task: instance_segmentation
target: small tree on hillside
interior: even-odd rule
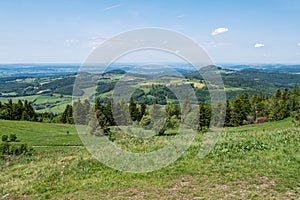
[[[296,127],[300,127],[300,113],[296,113],[298,114],[295,114],[293,121],[294,126]]]
[[[73,116],[73,110],[71,105],[67,105],[64,112],[63,113],[61,117],[61,122],[64,123],[72,124],[74,123]]]

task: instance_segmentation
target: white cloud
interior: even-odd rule
[[[118,4],[114,5],[104,8],[102,11],[106,11],[119,7],[123,5],[121,4]]]
[[[260,48],[265,46],[265,45],[261,43],[257,43],[253,46],[256,48]]]
[[[224,33],[229,31],[229,29],[224,27],[220,28],[218,28],[214,30],[211,34],[213,36]]]
[[[65,43],[69,44],[73,44],[81,42],[80,41],[76,39],[67,39],[66,38]]]
[[[298,43],[298,46],[300,46],[300,43]]]

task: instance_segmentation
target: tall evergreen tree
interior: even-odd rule
[[[141,120],[145,114],[146,112],[147,107],[145,103],[142,103],[140,106],[140,110],[139,117],[138,121],[142,121]]]
[[[14,118],[14,120],[20,120],[22,118],[22,114],[24,109],[23,104],[21,100],[18,100],[18,103],[13,104],[12,109],[12,118]]]
[[[130,98],[129,107],[129,111],[132,121],[136,121],[138,120],[140,115],[139,116],[139,112],[137,106],[137,105],[132,97]]]
[[[283,100],[283,96],[285,98],[287,97],[287,93],[285,92],[282,93],[280,89],[277,89],[275,94],[271,100],[270,104],[270,108],[269,119],[272,121],[281,120],[285,118],[288,115],[287,110],[286,102]]]
[[[229,100],[226,100],[226,113],[224,123],[225,126],[231,126],[230,119],[231,121],[231,114],[232,110],[231,112],[231,106]]]
[[[116,125],[122,126],[131,125],[132,121],[130,117],[130,115],[128,111],[128,106],[126,102],[125,102],[123,98],[121,101],[113,104],[113,113]]]
[[[37,120],[36,114],[32,106],[31,107],[31,103],[26,100],[24,102],[24,109],[22,115],[22,120],[25,120],[36,121],[36,118]]]
[[[71,105],[67,105],[61,117],[61,122],[63,123],[72,124],[74,123],[73,114],[73,109]]]
[[[198,125],[200,130],[203,130],[204,127],[208,127],[210,123],[211,115],[211,110],[209,105],[206,105],[202,103],[200,103],[199,106],[199,118]]]
[[[109,126],[114,126],[115,124],[115,123],[112,110],[113,100],[110,100],[107,104],[105,109],[105,113]]]
[[[243,107],[243,103],[241,99],[240,98],[236,98],[232,103],[232,107],[230,115],[231,115],[230,124],[230,125],[234,126],[238,126],[243,124],[243,122],[246,118],[246,117],[241,108]]]

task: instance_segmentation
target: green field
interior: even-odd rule
[[[225,129],[213,151],[207,156],[201,159],[196,156],[201,145],[201,134],[197,137],[188,151],[177,161],[165,168],[150,173],[136,174],[121,172],[110,168],[100,163],[90,155],[82,144],[74,127],[70,125],[40,123],[17,121],[6,121],[0,120],[0,135],[15,133],[20,141],[34,146],[35,152],[32,156],[5,156],[0,159],[1,172],[0,191],[2,199],[299,199],[300,193],[300,131],[292,126],[291,118],[282,121]],[[116,139],[116,144],[122,144],[120,140],[127,140],[128,149],[139,149],[142,145],[140,141],[125,137]],[[170,141],[173,136],[154,136],[150,145],[157,147]]]

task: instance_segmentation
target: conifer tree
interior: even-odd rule
[[[129,111],[132,121],[138,121],[140,115],[136,104],[132,97],[130,98],[129,107]]]

